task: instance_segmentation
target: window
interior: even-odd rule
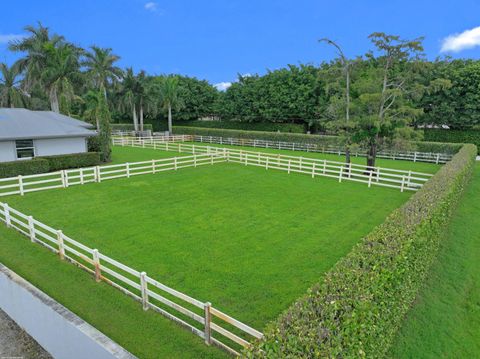
[[[17,140],[15,141],[16,145],[16,149],[17,159],[29,158],[33,158],[35,155],[33,140]]]

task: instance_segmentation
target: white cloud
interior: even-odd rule
[[[480,45],[480,26],[464,31],[465,32],[450,35],[443,39],[442,43],[441,52],[459,52],[463,50],[472,48]]]
[[[0,44],[7,44],[12,41],[19,40],[23,39],[26,35],[20,34],[0,34]]]
[[[145,9],[152,12],[156,12],[158,9],[158,4],[155,2],[147,2],[144,6]]]
[[[213,85],[215,86],[213,87],[217,88],[217,90],[221,91],[225,91],[233,84],[230,82],[221,82]]]

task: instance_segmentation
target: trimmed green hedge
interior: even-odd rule
[[[112,131],[134,131],[134,125],[129,123],[116,123],[118,124],[112,123],[110,126]],[[152,131],[154,129],[153,128],[152,124],[145,124],[144,122],[144,131],[148,131],[148,130]]]
[[[4,178],[13,177],[20,175],[29,175],[48,172],[49,170],[49,164],[47,160],[38,158],[28,160],[24,160],[8,162],[0,162],[0,178]]]
[[[85,167],[98,165],[100,162],[100,155],[96,152],[88,152],[86,153],[82,153],[62,155],[39,157],[29,160],[24,160],[8,162],[0,162],[0,178],[14,177],[20,175],[29,175],[50,172],[64,169]]]
[[[321,145],[329,145],[333,146],[342,144],[338,136],[319,135],[313,135],[297,133],[280,133],[276,132],[254,131],[233,130],[229,129],[207,128],[175,126],[173,128],[174,134],[184,134],[208,136],[229,137],[247,139],[261,139],[265,140],[278,141],[302,143],[313,143]]]
[[[247,131],[224,129],[175,126],[173,128],[174,134],[184,134],[210,136],[239,138],[246,139],[258,139],[276,141],[280,141],[300,143],[309,143],[330,146],[340,146],[343,144],[340,138],[336,136],[324,135],[313,135],[294,133],[282,133],[258,131]],[[449,143],[427,142],[415,142],[415,150],[422,152],[429,152],[455,154],[463,145],[458,143]]]
[[[426,152],[441,153],[454,154],[458,152],[462,148],[463,144],[461,143],[450,143],[432,142],[419,141],[415,142],[414,141],[416,150],[420,152]]]
[[[94,166],[100,164],[100,154],[97,152],[87,152],[85,153],[81,153],[71,154],[40,157],[38,158],[47,160],[49,167],[49,171],[55,171],[64,169],[75,168],[79,168],[83,167]]]
[[[326,274],[322,282],[310,289],[306,295],[298,300],[275,321],[267,326],[264,338],[243,354],[248,357],[317,358],[382,358],[390,347],[393,339],[413,302],[437,253],[438,248],[457,203],[472,174],[477,150],[476,146],[467,144],[405,204],[390,215],[383,224],[377,227],[358,244]]]
[[[232,129],[248,131],[260,131],[275,132],[279,131],[285,133],[305,133],[304,125],[300,124],[285,123],[265,122],[251,122],[229,121],[203,121],[197,120],[195,121],[176,121],[178,126],[209,128],[226,129]]]
[[[475,144],[479,149],[480,145],[480,130],[461,130],[439,129],[424,129],[424,141],[439,142],[466,143]]]

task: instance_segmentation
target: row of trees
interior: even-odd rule
[[[378,146],[386,142],[391,146],[403,146],[418,135],[411,128],[424,124],[448,125],[454,128],[469,128],[480,124],[480,61],[441,59],[432,62],[426,60],[423,54],[422,39],[407,40],[381,33],[370,35],[374,50],[353,59],[347,58],[338,44],[328,39],[320,40],[338,51],[338,59],[318,66],[300,65],[267,72],[264,76],[241,76],[224,92],[217,91],[210,83],[190,77],[175,75],[152,76],[143,71],[135,73],[132,68],[122,69],[117,66],[119,58],[111,49],[94,46],[83,49],[67,41],[64,37],[50,32],[48,28],[39,25],[25,27],[28,36],[9,45],[9,50],[20,53],[22,57],[11,66],[0,64],[0,107],[26,107],[39,110],[49,109],[90,121],[101,130],[103,121],[132,122],[136,130],[143,130],[144,124],[167,120],[171,132],[173,111],[177,120],[193,120],[205,117],[213,117],[224,120],[254,122],[263,121],[301,123],[312,132],[325,131],[336,133],[344,138],[347,149],[347,162],[349,149],[354,144],[366,145],[370,149],[369,164],[373,164]]]
[[[146,117],[150,122],[159,117],[168,116],[170,132],[172,125],[172,111],[177,110],[181,119],[190,120],[213,115],[213,105],[217,97],[217,90],[207,82],[188,77],[171,75],[165,76],[151,76],[142,71],[135,73],[132,68],[122,69],[117,66],[120,57],[112,53],[112,49],[92,46],[88,49],[81,48],[67,41],[63,36],[52,34],[48,28],[38,23],[38,26],[27,26],[25,30],[28,36],[21,40],[15,41],[9,44],[9,50],[24,55],[11,66],[0,64],[0,107],[25,107],[37,110],[50,110],[82,118],[90,121],[100,128],[99,107],[100,103],[98,93],[102,94],[104,101],[114,120],[123,122],[132,121],[136,130],[142,130]]]

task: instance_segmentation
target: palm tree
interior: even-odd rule
[[[102,48],[95,46],[90,46],[91,52],[85,52],[85,59],[82,64],[82,65],[86,67],[86,74],[89,79],[97,89],[103,88],[104,97],[107,99],[107,88],[112,84],[118,81],[122,75],[122,70],[113,64],[121,58],[119,56],[112,54],[112,48]]]
[[[52,111],[59,113],[61,108],[63,112],[68,112],[69,107],[71,102],[79,97],[75,95],[74,87],[75,83],[80,81],[81,77],[79,70],[80,66],[79,57],[81,53],[81,49],[67,43],[56,46],[49,42],[46,47],[47,62],[40,77],[40,81],[47,93],[50,101]]]
[[[21,75],[20,67],[18,62],[9,67],[4,63],[0,63],[0,107],[24,107],[25,105],[27,94],[18,86],[21,82],[21,79],[17,78]]]
[[[16,52],[25,52],[26,56],[18,60],[19,71],[25,71],[25,77],[23,81],[23,86],[27,91],[34,85],[39,83],[42,72],[47,64],[47,49],[50,47],[56,47],[64,42],[64,37],[55,34],[51,35],[48,27],[44,27],[41,23],[38,23],[38,27],[30,26],[25,27],[24,30],[31,35],[20,40],[12,41],[9,45],[9,50]]]
[[[179,81],[177,76],[169,76],[165,77],[161,83],[160,91],[161,97],[161,102],[164,109],[168,111],[168,128],[169,134],[172,134],[172,108],[179,109],[182,103],[179,94],[179,89],[178,85]]]
[[[137,79],[133,72],[133,70],[130,66],[126,71],[123,77],[121,85],[121,89],[119,92],[119,104],[120,110],[125,111],[131,111],[133,120],[134,128],[135,131],[138,131],[137,103],[138,97],[138,87],[139,87]]]

